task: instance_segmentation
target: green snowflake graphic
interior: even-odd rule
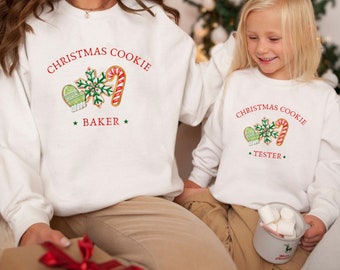
[[[269,120],[265,118],[264,117],[261,121],[261,124],[257,124],[255,125],[255,129],[258,133],[260,137],[264,139],[264,143],[268,144],[267,145],[272,142],[272,138],[276,139],[280,133],[275,130],[276,127],[274,122],[269,123]]]
[[[76,82],[78,88],[84,89],[86,102],[87,101],[92,97],[93,99],[93,104],[99,107],[104,103],[104,98],[102,97],[102,93],[108,96],[111,96],[113,92],[112,87],[104,84],[107,82],[106,76],[104,72],[100,73],[99,77],[96,76],[96,74],[95,70],[89,68],[85,73],[87,78],[86,80],[81,78]]]

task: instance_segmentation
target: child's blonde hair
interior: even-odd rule
[[[311,0],[248,0],[243,6],[240,14],[236,37],[236,44],[234,60],[231,66],[230,72],[237,70],[256,66],[256,64],[252,59],[247,50],[247,30],[246,25],[249,14],[254,11],[259,11],[270,8],[274,6],[279,5],[281,9],[281,14],[282,38],[284,51],[284,55],[288,58],[288,49],[292,58],[291,62],[286,59],[288,69],[291,75],[291,79],[297,79],[307,81],[317,78],[317,71],[321,57],[321,44],[318,35],[314,12]]]

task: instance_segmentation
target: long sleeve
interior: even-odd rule
[[[21,74],[15,71],[12,77],[7,77],[1,73],[0,78],[1,91],[0,108],[0,186],[1,193],[0,200],[0,205],[1,213],[8,222],[15,233],[15,239],[17,244],[21,236],[30,225],[37,222],[44,222],[48,223],[49,219],[52,215],[52,207],[47,203],[43,197],[43,188],[39,174],[40,166],[40,149],[39,136],[36,129],[34,121],[30,112],[30,105],[28,99],[28,94],[25,89],[29,83],[27,74]]]
[[[235,45],[235,39],[232,34],[229,39],[224,43],[216,45],[212,53],[211,59],[207,62],[195,63],[194,59],[196,56],[196,50],[194,50],[190,53],[191,57],[190,63],[192,63],[188,71],[185,89],[186,89],[183,104],[182,114],[180,121],[190,125],[195,125],[199,124],[204,116],[207,116],[207,112],[216,99],[218,94],[222,88],[224,82],[231,64],[233,57]],[[198,89],[202,89],[199,96]],[[199,108],[199,110],[193,110],[193,108]]]
[[[203,134],[200,142],[196,148],[193,153],[193,169],[190,175],[189,179],[199,185],[203,187],[208,186],[213,177],[216,177],[221,156],[222,152],[222,138],[223,134],[222,125],[222,120],[221,118],[223,114],[222,111],[223,109],[222,104],[223,92],[221,91],[219,95],[218,99],[214,105],[212,112],[206,122],[203,129]]]
[[[338,96],[330,95],[328,104],[325,109],[324,129],[321,135],[321,141],[319,155],[319,159],[316,166],[314,183],[311,184],[308,189],[308,195],[311,206],[310,214],[317,216],[323,220],[327,228],[334,222],[337,216],[339,216],[340,202],[340,131],[339,127],[340,123],[340,100]]]

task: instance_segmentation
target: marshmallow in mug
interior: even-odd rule
[[[270,229],[278,234],[283,236],[285,238],[293,238],[296,236],[295,223],[296,225],[295,215],[292,209],[287,207],[283,207],[280,212],[277,208],[274,208],[269,205],[266,205],[257,210],[263,223],[267,225]]]

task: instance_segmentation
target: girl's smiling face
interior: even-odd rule
[[[290,57],[285,56],[282,36],[281,19],[281,14],[279,5],[263,10],[251,12],[248,16],[246,21],[247,33],[247,45],[248,51],[252,59],[258,66],[261,72],[266,76],[275,79],[286,80],[290,79],[289,66],[285,59],[290,59]]]

